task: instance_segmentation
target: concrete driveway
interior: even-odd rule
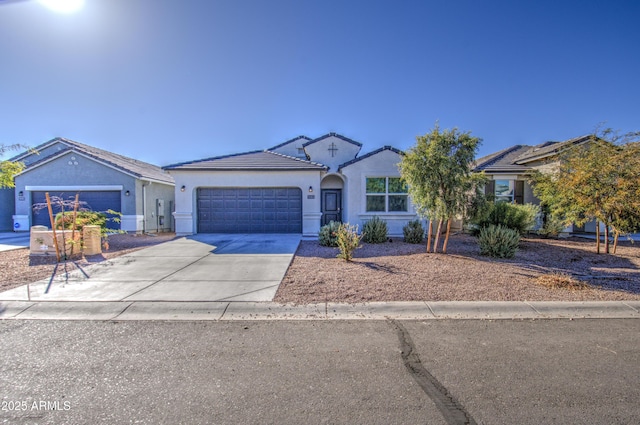
[[[144,249],[117,258],[92,265],[71,273],[67,279],[62,276],[37,282],[0,293],[0,300],[39,301],[256,301],[268,301],[272,300],[300,242],[301,235],[255,235],[203,234],[181,238]]]

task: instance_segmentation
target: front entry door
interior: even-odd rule
[[[342,218],[341,212],[342,208],[342,190],[338,189],[321,189],[321,196],[322,198],[321,207],[323,215],[321,225],[327,225],[330,221],[341,222]]]

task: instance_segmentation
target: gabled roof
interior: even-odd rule
[[[143,179],[147,179],[170,184],[174,184],[173,177],[164,172],[161,167],[104,150],[77,142],[66,138],[57,137],[36,147],[32,150],[39,151],[58,143],[65,145],[66,147],[55,153],[44,157],[28,165],[23,173],[40,166],[69,152],[75,152],[85,156],[130,175]],[[18,161],[33,153],[28,151],[12,159]]]
[[[275,146],[268,149],[266,150],[275,150],[297,141],[301,139],[303,139],[307,141],[311,141],[312,139],[306,136],[302,135],[299,136],[294,138]]]
[[[545,158],[555,155],[566,149],[592,140],[593,136],[591,135],[586,135],[560,142],[548,142],[534,147],[530,150],[526,152],[514,162],[517,164],[524,164]]]
[[[164,167],[165,170],[258,170],[262,171],[295,170],[326,170],[324,165],[267,150],[263,151],[254,151],[215,157],[199,160],[169,165]]]
[[[329,133],[315,139],[309,141],[302,145],[305,147],[330,137],[335,137],[339,139],[343,140],[356,146],[360,148],[362,147],[362,144],[346,137],[336,133],[332,132]]]
[[[515,160],[521,157],[523,153],[531,149],[531,146],[521,145],[516,145],[511,147],[475,160],[476,166],[472,169],[475,171],[484,171],[489,173],[502,172],[521,172],[528,171],[530,167],[521,166],[514,163]]]
[[[353,164],[375,155],[385,150],[389,150],[400,155],[404,155],[404,153],[398,149],[388,145],[373,151],[342,164],[338,167],[338,171]]]
[[[577,145],[587,142],[592,139],[592,136],[588,135],[578,137],[561,142],[549,141],[535,146],[521,145],[516,145],[503,150],[478,159],[475,162],[474,171],[484,171],[488,173],[523,173],[533,169],[528,165],[532,162],[552,157],[564,150]]]

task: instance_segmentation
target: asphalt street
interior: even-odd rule
[[[640,424],[640,319],[564,320],[289,321],[215,322],[1,320],[2,357],[0,363],[0,424],[84,424],[88,423],[189,424],[379,424]]]

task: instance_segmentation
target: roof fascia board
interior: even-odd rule
[[[129,176],[133,177],[137,179],[141,179],[141,176],[118,167],[114,166],[114,165],[77,150],[75,147],[71,147],[70,149],[58,152],[58,153],[51,155],[36,163],[28,167],[17,175],[23,175],[52,161],[61,157],[66,154],[70,153],[74,153],[85,158],[94,162],[100,163],[102,165],[115,170]]]
[[[62,143],[71,148],[72,146],[63,138],[57,137],[52,139],[37,146],[31,149],[28,149],[22,153],[10,159],[10,161],[20,161],[27,157],[31,155],[39,155],[39,151],[47,148],[57,143]]]

